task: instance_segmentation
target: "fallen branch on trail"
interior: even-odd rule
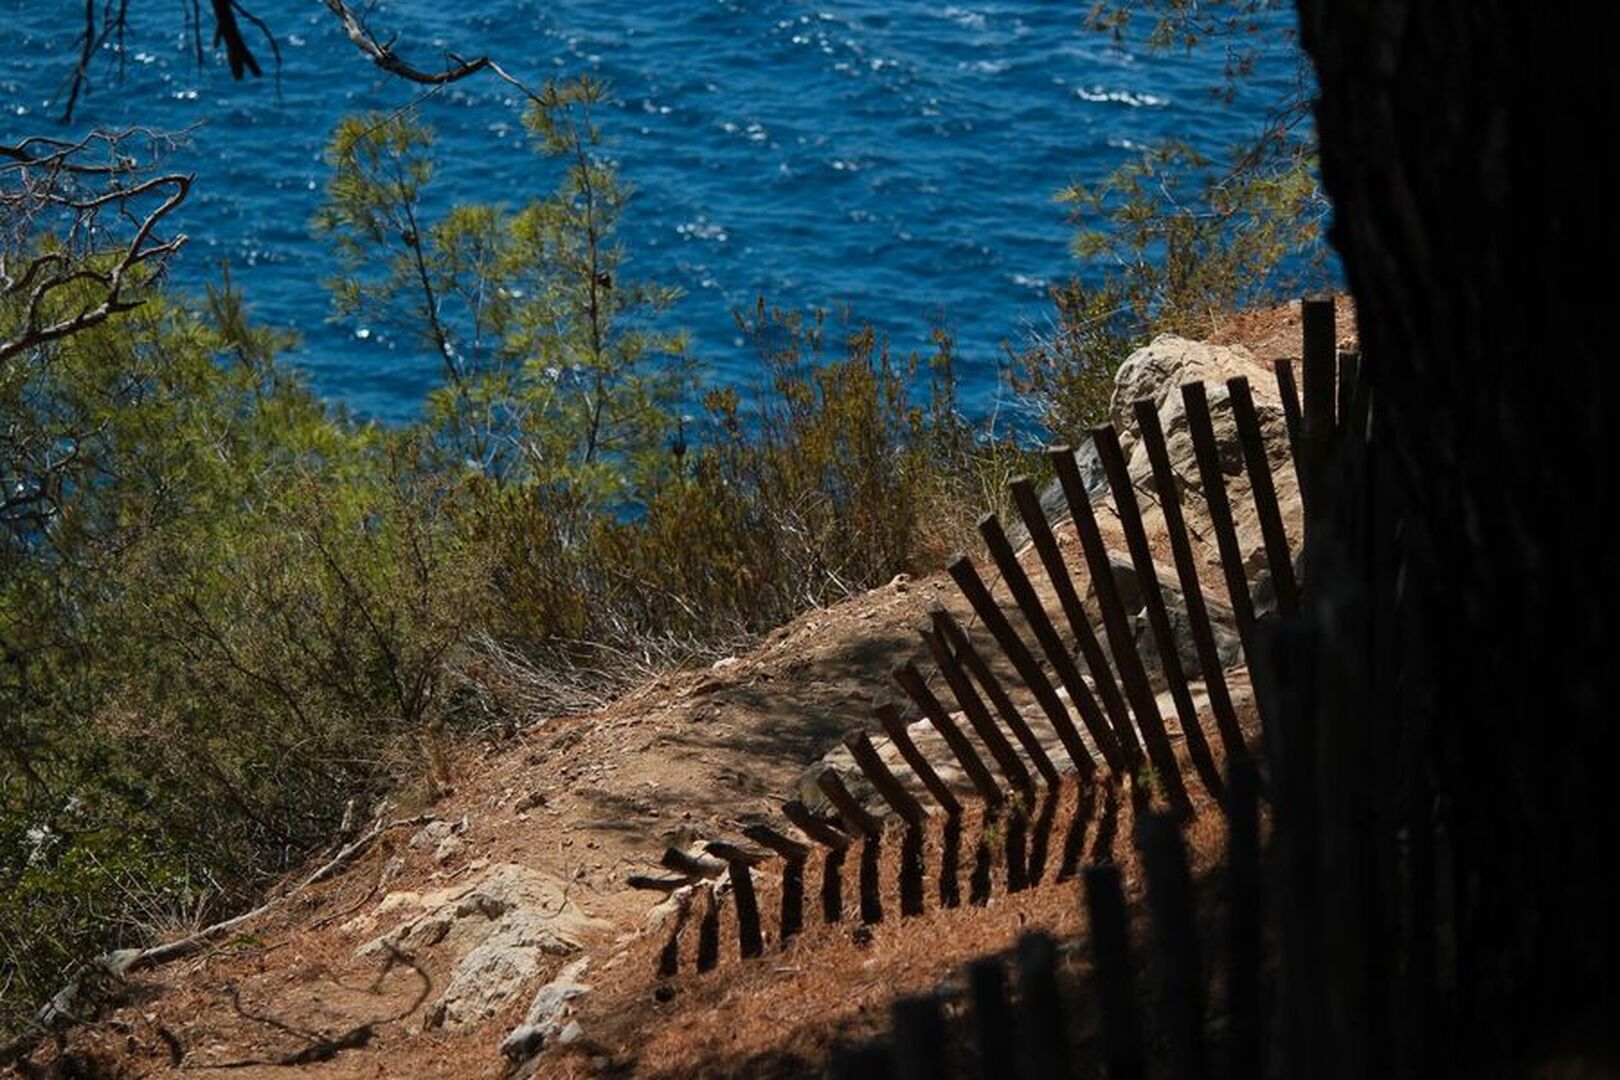
[[[309,887],[332,878],[365,852],[381,835],[393,829],[423,826],[437,819],[429,814],[386,821],[379,819],[368,832],[345,847],[293,887],[273,897],[252,910],[214,924],[173,941],[149,947],[115,950],[92,959],[36,1013],[30,1030],[0,1048],[0,1068],[9,1068],[28,1057],[46,1036],[61,1033],[82,1019],[81,1008],[112,986],[137,971],[154,968],[195,953],[216,940],[270,912]]]

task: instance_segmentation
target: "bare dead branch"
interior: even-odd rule
[[[379,68],[405,80],[426,85],[443,85],[461,80],[491,67],[489,57],[478,57],[471,60],[461,60],[452,56],[450,66],[438,71],[429,71],[416,67],[402,59],[393,51],[392,42],[380,42],[344,0],[324,0],[327,8],[340,22],[351,42]]]
[[[187,241],[184,233],[161,239],[158,229],[189,194],[193,177],[177,173],[143,176],[159,153],[176,140],[140,128],[124,132],[94,132],[76,141],[36,136],[0,146],[0,220],[6,222],[0,240],[0,296],[17,306],[0,325],[0,361],[90,328],[144,303],[143,288],[160,277],[170,257]],[[146,160],[126,152],[125,143],[140,137],[149,142]],[[110,214],[121,224],[104,222]]]

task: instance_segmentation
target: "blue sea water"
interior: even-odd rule
[[[1086,29],[1087,2],[887,0],[694,0],[657,4],[580,0],[392,0],[370,7],[369,22],[419,67],[439,67],[446,53],[491,55],[525,82],[589,71],[610,81],[616,104],[602,119],[612,156],[637,191],[625,221],[626,274],[675,284],[687,294],[674,315],[712,379],[747,388],[758,368],[731,315],[761,296],[776,306],[846,308],[886,333],[897,352],[929,351],[929,328],[939,322],[956,333],[966,406],[980,415],[997,406],[1004,349],[1048,319],[1047,286],[1083,268],[1067,249],[1074,230],[1052,195],[1066,183],[1098,180],[1140,146],[1178,137],[1217,157],[1259,131],[1265,112],[1297,77],[1296,57],[1285,44],[1269,48],[1234,102],[1215,97],[1226,56],[1218,49],[1163,54]],[[293,355],[322,394],[383,420],[412,417],[439,376],[439,362],[381,329],[334,321],[323,282],[335,264],[308,228],[327,175],[322,149],[338,119],[351,111],[397,108],[422,96],[421,89],[382,76],[359,55],[319,3],[249,2],[278,35],[282,61],[275,74],[269,49],[248,31],[267,75],[235,84],[218,55],[197,66],[179,2],[135,0],[121,52],[111,43],[71,129],[137,123],[173,130],[198,125],[174,163],[198,174],[179,226],[192,238],[175,271],[178,284],[199,292],[226,260],[260,320],[297,329],[302,342]],[[497,79],[476,78],[424,98],[416,108],[437,129],[442,197],[519,203],[544,192],[547,181],[521,129],[519,95]],[[71,69],[82,7],[53,0],[0,0],[0,136],[62,132],[52,99]]]

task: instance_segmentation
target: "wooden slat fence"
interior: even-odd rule
[[[963,837],[964,801],[919,748],[897,704],[879,703],[874,718],[906,769],[898,775],[863,728],[843,740],[858,775],[875,795],[870,804],[829,766],[815,780],[836,816],[823,818],[795,799],[783,804],[783,826],[753,822],[740,830],[748,844],[710,841],[702,853],[671,849],[663,862],[696,890],[671,925],[659,972],[675,976],[694,911],[699,917],[698,971],[714,967],[722,912],[734,927],[744,959],[762,956],[790,941],[804,926],[806,870],[819,866],[821,919],[879,921],[962,904],[961,875],[969,873],[968,904],[989,899],[992,858],[1002,858],[1008,891],[1081,877],[1086,931],[1078,942],[1026,936],[1010,957],[986,957],[968,966],[969,989],[896,1002],[891,1037],[839,1051],[829,1067],[839,1077],[1022,1076],[1260,1076],[1274,1059],[1290,1066],[1312,1060],[1306,987],[1326,970],[1351,964],[1373,926],[1341,909],[1347,942],[1326,949],[1318,931],[1327,895],[1319,846],[1328,827],[1350,830],[1345,875],[1377,863],[1362,823],[1325,823],[1315,818],[1317,757],[1329,748],[1319,729],[1318,630],[1301,619],[1305,557],[1332,564],[1334,449],[1364,439],[1370,392],[1355,354],[1337,354],[1331,300],[1304,301],[1303,380],[1284,361],[1275,367],[1292,463],[1307,513],[1304,550],[1291,551],[1253,392],[1241,377],[1225,384],[1277,611],[1263,620],[1244,566],[1204,385],[1181,387],[1198,477],[1219,557],[1224,599],[1250,664],[1265,734],[1257,745],[1240,730],[1185,519],[1182,483],[1173,473],[1154,402],[1136,402],[1135,416],[1151,467],[1150,487],[1138,493],[1113,427],[1092,431],[1146,609],[1159,674],[1165,679],[1195,782],[1217,801],[1227,834],[1220,940],[1200,941],[1198,895],[1181,837],[1193,804],[1073,452],[1056,447],[1051,455],[1088,570],[1092,597],[1083,599],[1029,480],[1017,478],[1010,490],[1068,632],[1063,634],[994,515],[980,523],[986,551],[1033,643],[1010,620],[971,557],[959,555],[946,566],[987,639],[937,606],[922,633],[933,674],[911,660],[892,672],[897,688],[940,737],[1001,841],[993,854],[981,836]],[[1146,880],[1147,951],[1131,935],[1132,913],[1115,866],[1079,867],[1087,831],[1111,830],[1121,797],[1136,800],[1134,840]],[[1077,952],[1090,960],[1085,1000],[1096,1013],[1099,1042],[1082,1070],[1072,1042],[1065,958]],[[1179,653],[1164,590],[1178,586],[1209,705],[1207,733]],[[1146,537],[1139,494],[1160,507],[1175,566],[1175,582],[1162,582]],[[764,868],[781,879],[780,912],[762,912],[753,878]],[[887,846],[900,850],[899,898],[883,896],[879,858]],[[1075,784],[1079,809],[1061,840],[1054,835],[1059,789]],[[1218,971],[1224,1023],[1216,1046],[1208,1042],[1209,986]],[[1278,889],[1262,887],[1262,795],[1273,825],[1268,852]],[[1360,981],[1347,1007],[1365,1010],[1369,994],[1388,990],[1386,974]],[[844,863],[853,848],[859,861],[856,903],[843,896]],[[1031,720],[1049,725],[1065,754],[1043,748]],[[1022,687],[996,674],[988,649],[1007,661]],[[1138,951],[1155,974],[1152,987],[1138,986]],[[1410,859],[1432,859],[1425,840],[1411,845]],[[1281,963],[1269,963],[1266,941],[1274,935]],[[1020,689],[1034,702],[1030,714],[1014,702]],[[1278,1003],[1283,1021],[1268,1016],[1266,1002]]]

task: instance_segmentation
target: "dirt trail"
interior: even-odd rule
[[[926,656],[917,635],[933,602],[943,603],[965,626],[977,623],[950,578],[903,578],[829,608],[805,613],[745,653],[704,669],[663,674],[601,710],[546,720],[499,744],[467,750],[451,762],[451,793],[424,809],[440,823],[387,833],[345,873],[308,890],[206,953],[133,977],[115,1008],[67,1036],[67,1049],[101,1076],[147,1076],[175,1070],[230,1077],[285,1076],[288,1065],[321,1076],[496,1076],[509,1069],[499,1044],[523,1019],[536,990],[583,957],[589,994],[574,1003],[580,1038],[539,1058],[538,1075],[796,1075],[812,1073],[828,1042],[881,1024],[892,997],[952,978],[967,958],[1010,945],[1019,931],[1037,926],[1073,934],[1080,908],[1074,887],[1053,885],[1065,845],[1079,842],[1084,859],[1115,858],[1128,868],[1129,806],[1119,808],[1113,835],[1070,836],[1078,793],[1067,788],[1056,805],[1045,886],[1011,895],[998,877],[989,905],[942,909],[860,930],[856,920],[825,927],[807,912],[806,931],[785,950],[768,941],[766,959],[742,964],[728,924],[717,971],[661,981],[655,971],[666,933],[648,926],[661,894],[627,887],[631,875],[660,875],[657,859],[666,846],[705,837],[736,839],[738,820],[779,817],[804,770],[856,726],[876,732],[871,703],[896,694],[887,674],[895,663]],[[1248,316],[1238,340],[1298,349],[1297,309]],[[479,977],[507,991],[492,1002],[454,992],[473,954],[487,961]],[[1199,822],[1191,835],[1196,870],[1219,859],[1219,829]],[[1214,551],[1206,537],[1194,535],[1195,552],[1211,596],[1220,593]],[[1087,576],[1070,526],[1058,534],[1083,597]],[[761,908],[774,912],[782,883],[770,866],[759,875]],[[1147,508],[1156,559],[1172,564],[1157,509]],[[1126,549],[1107,501],[1098,516],[1111,549]],[[1035,554],[1026,548],[1019,557],[1054,612]],[[1020,685],[980,631],[981,646],[1011,687]],[[998,580],[994,596],[1024,629]],[[987,581],[995,576],[986,556],[972,553]],[[46,1047],[38,1059],[47,1068],[59,1052]],[[1242,720],[1253,733],[1252,706],[1244,703]]]

